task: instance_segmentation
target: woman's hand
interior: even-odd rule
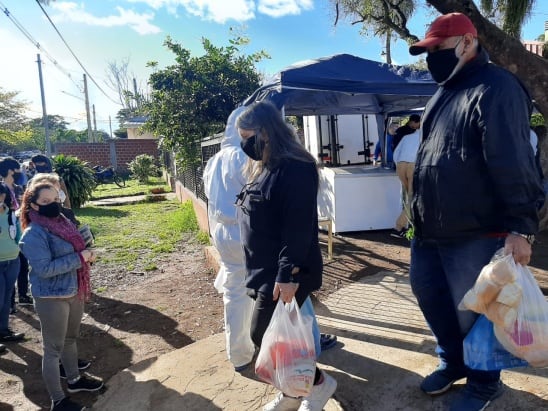
[[[273,296],[274,302],[281,296],[282,301],[285,303],[290,303],[294,296],[299,286],[299,283],[280,283],[276,282],[274,287]]]
[[[96,259],[97,257],[95,253],[91,250],[86,249],[82,251],[81,252],[82,257],[86,262],[93,263]]]

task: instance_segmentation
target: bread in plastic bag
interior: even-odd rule
[[[508,328],[512,327],[517,319],[517,310],[515,307],[511,307],[499,302],[495,301],[488,305],[486,310],[485,315],[489,320],[496,324],[500,325],[504,328]]]
[[[517,281],[514,281],[503,286],[497,296],[496,301],[507,306],[512,307],[517,307],[521,300],[522,296],[522,291],[521,287]]]
[[[288,396],[297,397],[304,397],[309,395],[313,385],[316,366],[315,344],[312,329],[312,320],[302,315],[294,297],[292,302],[286,305],[279,299],[271,320],[263,338],[260,350],[256,361],[255,368],[256,375],[262,380],[274,386]]]
[[[512,266],[513,260],[512,255],[502,256],[499,250],[495,255],[490,263],[483,267],[474,285],[465,295],[460,303],[458,308],[462,310],[468,309],[478,313],[486,313],[487,309],[487,305],[496,300],[501,290],[505,285],[515,282],[516,274]]]
[[[517,318],[510,326],[506,326],[495,323],[494,330],[496,337],[505,348],[514,355],[527,361],[531,366],[538,367],[544,367],[548,366],[548,302],[542,293],[533,275],[527,267],[516,263],[517,278],[516,281],[522,289],[522,297],[517,308]]]

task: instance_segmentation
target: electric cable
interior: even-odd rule
[[[36,2],[50,23],[65,45],[75,59],[83,70],[88,76],[90,79],[101,92],[105,97],[116,104],[120,104],[119,102],[113,99],[103,90],[84,66],[69,45],[52,20],[40,2],[36,0]]]
[[[0,6],[3,10],[2,11],[7,17],[32,44],[46,56],[46,58],[52,62],[54,66],[70,79],[77,87],[83,93],[82,87],[72,76],[67,69],[60,65],[58,61],[37,41],[15,17],[0,0]]]

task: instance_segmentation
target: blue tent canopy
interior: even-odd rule
[[[286,115],[386,114],[423,107],[438,87],[427,71],[418,71],[402,66],[397,66],[365,59],[347,54],[337,55],[299,62],[288,67],[277,73],[272,81],[256,90],[243,104],[246,105],[266,99],[273,101],[279,107],[283,107]]]

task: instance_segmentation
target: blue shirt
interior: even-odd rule
[[[385,136],[387,150],[386,161],[388,163],[392,163],[393,161],[393,148],[392,150],[393,137],[392,135],[387,133],[386,138]],[[381,140],[378,140],[378,141],[375,148],[374,155],[374,160],[378,160],[382,152],[381,144]]]

